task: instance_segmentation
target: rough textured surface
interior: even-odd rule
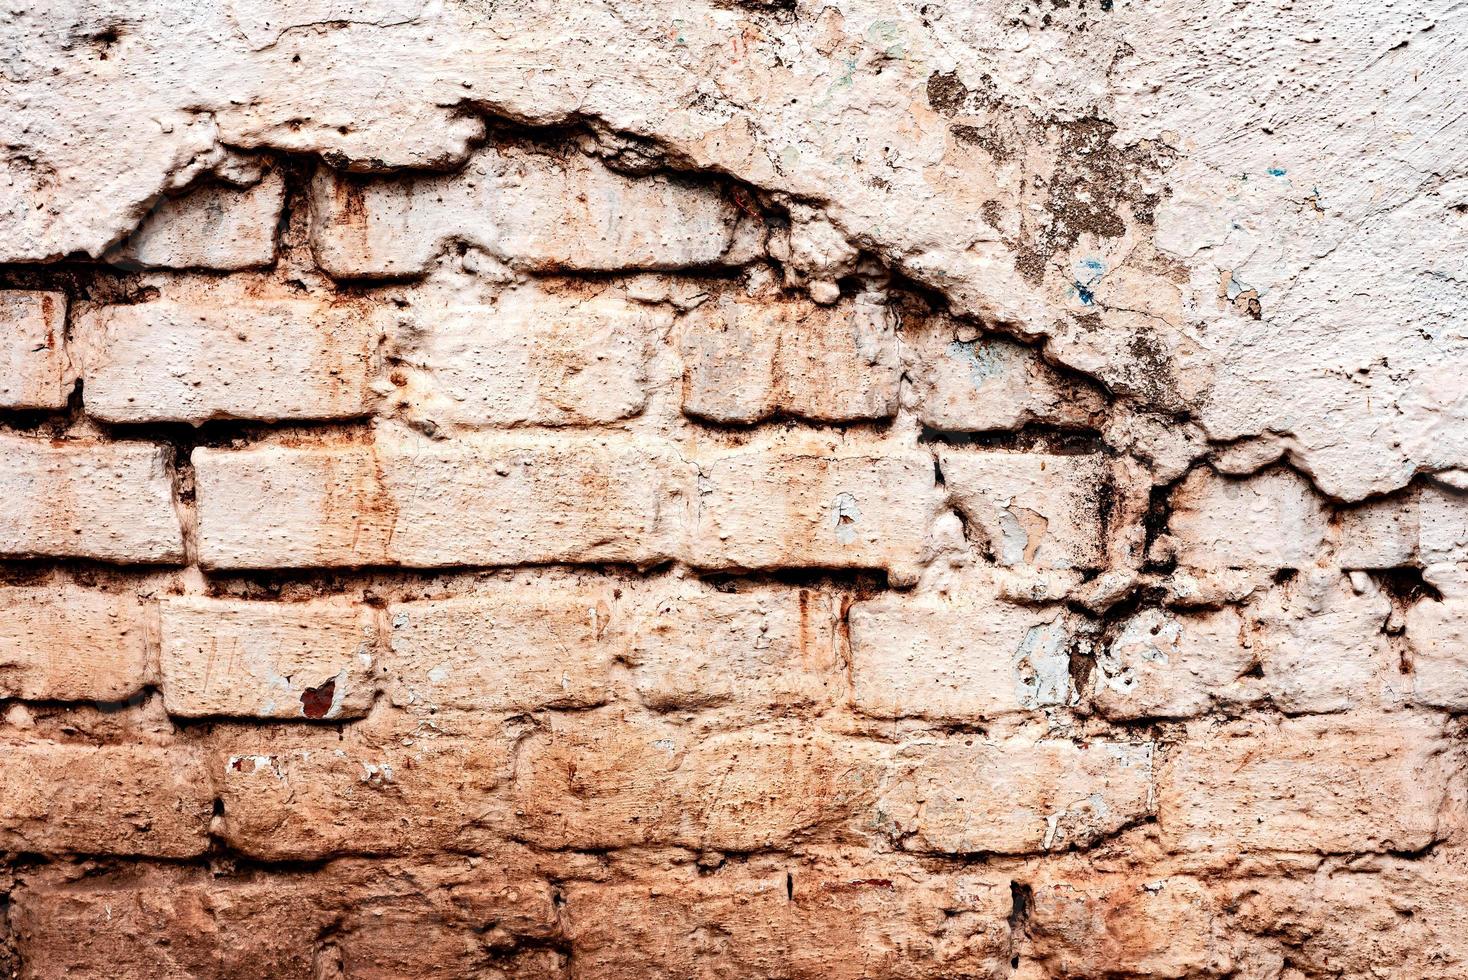
[[[1010,0],[908,5],[872,0],[529,0],[50,0],[0,11],[0,925],[0,979],[821,980],[1468,977],[1468,380],[1467,6],[1448,0],[1368,5],[1339,0]]]

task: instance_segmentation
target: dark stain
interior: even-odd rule
[[[319,686],[305,690],[301,695],[302,710],[305,717],[311,719],[317,719],[324,718],[330,709],[335,694],[335,679],[329,679]]]
[[[971,88],[953,72],[935,72],[927,79],[926,92],[929,107],[952,122],[948,128],[955,141],[983,149],[996,164],[1016,159],[1015,147],[1035,148],[1023,158],[1046,160],[1036,170],[1022,166],[1012,185],[1022,205],[1022,226],[1017,240],[1009,243],[1015,254],[1015,267],[1030,283],[1040,284],[1053,257],[1072,250],[1083,235],[1114,239],[1126,233],[1128,221],[1152,224],[1161,196],[1148,188],[1149,178],[1172,164],[1173,152],[1168,146],[1145,141],[1128,147],[1113,144],[1117,126],[1094,116],[1072,121],[1039,116],[1001,101],[991,77],[983,74]],[[985,213],[986,220],[997,227],[999,222]]]
[[[1011,880],[1011,910],[1007,920],[1009,931],[1011,962],[1011,968],[1018,968],[1020,959],[1018,948],[1021,940],[1025,937],[1033,903],[1033,886]]]
[[[1016,268],[1032,283],[1040,283],[1050,258],[1073,249],[1083,234],[1090,234],[1100,238],[1116,238],[1126,234],[1126,213],[1136,220],[1150,222],[1156,207],[1156,197],[1141,190],[1143,177],[1170,163],[1170,155],[1155,152],[1149,145],[1119,147],[1111,142],[1117,127],[1106,121],[1093,117],[1066,123],[1048,123],[1055,161],[1051,174],[1040,176],[1044,215],[1027,216],[1017,249]]]
[[[963,107],[969,91],[959,78],[956,72],[941,73],[935,72],[928,79],[926,89],[929,106],[940,114],[950,118],[958,113]]]
[[[802,588],[798,593],[799,615],[799,636],[798,640],[801,663],[803,667],[808,664],[809,627],[809,606],[810,592]]]
[[[972,125],[954,124],[950,126],[950,133],[960,142],[977,146],[987,152],[998,162],[1004,162],[1012,156],[1011,151],[990,131]]]
[[[1419,601],[1441,601],[1443,597],[1438,589],[1425,580],[1422,568],[1404,566],[1374,571],[1372,576],[1385,595],[1399,608],[1404,610]]]
[[[845,893],[856,892],[869,889],[894,890],[893,882],[889,879],[870,878],[868,879],[854,879],[842,882],[825,882],[822,886],[823,891],[830,893]]]
[[[55,345],[54,312],[54,298],[50,293],[42,294],[41,300],[43,319],[46,325],[46,332],[45,345],[47,349],[54,349]]]
[[[344,174],[337,174],[333,191],[337,212],[336,221],[347,226],[365,228],[367,220],[364,182],[358,178]]]
[[[1133,386],[1151,402],[1163,408],[1181,407],[1176,393],[1177,382],[1171,361],[1155,335],[1150,330],[1136,329],[1127,342],[1127,350],[1131,357],[1130,373]]]
[[[1096,659],[1090,642],[1091,637],[1078,634],[1071,639],[1068,649],[1068,671],[1074,692],[1083,693],[1088,690],[1089,680],[1095,668]]]

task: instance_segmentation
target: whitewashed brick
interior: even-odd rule
[[[1321,503],[1305,479],[1290,470],[1277,468],[1246,478],[1225,477],[1204,466],[1192,472],[1174,492],[1169,527],[1181,566],[1202,571],[1220,571],[1232,568],[1255,569],[1299,569],[1313,564],[1327,539],[1327,517]]]
[[[84,399],[88,412],[110,422],[180,421],[198,423],[217,418],[281,420],[349,417],[366,413],[375,350],[385,314],[348,303],[331,305],[305,300],[258,300],[237,295],[233,290],[204,287],[187,293],[181,299],[92,308],[78,315],[76,331],[84,382]]]
[[[1373,586],[1357,591],[1346,577],[1331,569],[1312,569],[1277,587],[1249,609],[1248,616],[1263,676],[1262,684],[1272,703],[1287,713],[1330,712],[1378,704],[1383,671],[1397,672],[1396,658],[1390,652],[1384,628],[1392,610],[1390,601]]]
[[[625,562],[645,564],[671,558],[679,552],[683,508],[691,491],[692,467],[658,443],[614,438],[541,443],[505,439],[473,442],[385,441],[367,447],[261,447],[244,450],[199,450],[194,453],[198,501],[200,562],[214,568],[503,565],[545,562]]]
[[[1216,707],[1234,708],[1266,702],[1290,714],[1334,712],[1378,704],[1396,667],[1383,628],[1392,608],[1386,597],[1374,588],[1357,591],[1337,569],[1315,569],[1269,590],[1245,609],[1228,608],[1191,612],[1145,609],[1128,620],[1097,659],[1093,701],[1105,716],[1120,719],[1194,717]]]
[[[281,719],[336,719],[360,717],[370,708],[375,690],[373,673],[376,630],[373,611],[344,601],[260,602],[189,597],[164,598],[160,607],[160,662],[165,706],[170,714],[185,717],[233,716]]]
[[[149,659],[150,643],[146,608],[137,596],[66,584],[0,588],[0,696],[36,700],[116,702],[139,692],[151,678]]]
[[[749,424],[779,413],[826,421],[847,421],[891,417],[897,406],[901,368],[893,318],[884,303],[865,295],[827,307],[807,301],[752,297],[731,290],[687,314],[682,324],[681,344],[684,363],[684,413],[719,423]]]
[[[736,705],[747,709],[779,712],[831,703],[845,682],[837,672],[836,634],[840,599],[824,590],[776,587],[721,593],[692,584],[657,593],[655,601],[636,622],[628,659],[635,669],[636,687],[644,702],[657,711],[670,711]]]
[[[676,268],[747,259],[750,250],[737,234],[741,212],[714,189],[667,175],[628,178],[578,154],[562,156],[518,148],[488,146],[475,153],[462,173],[377,180],[321,169],[311,184],[312,247],[323,268],[336,277],[405,276],[421,273],[450,241],[466,242],[524,269]]]
[[[1092,702],[1105,717],[1120,719],[1193,717],[1208,710],[1217,703],[1247,703],[1261,699],[1260,680],[1249,675],[1258,666],[1258,655],[1245,621],[1237,609],[1229,607],[1189,615],[1160,609],[1144,609],[1128,619],[1097,657]]]
[[[885,718],[914,717],[946,721],[967,722],[1071,703],[1070,651],[1077,623],[1060,610],[1013,606],[993,597],[889,596],[854,604],[849,612],[850,650],[855,709],[863,714]]]
[[[164,450],[151,444],[122,442],[105,444],[56,442],[0,434],[0,487],[8,504],[0,512],[0,555],[78,557],[129,563],[175,563],[183,558],[182,534],[173,503]]]
[[[651,387],[650,362],[671,324],[671,314],[663,309],[637,304],[608,291],[592,294],[547,292],[522,287],[503,294],[492,306],[461,306],[420,311],[400,339],[406,385],[402,397],[414,415],[438,422],[477,425],[597,425],[626,420],[643,412]]]
[[[197,268],[230,271],[266,266],[274,262],[278,226],[285,199],[285,182],[279,173],[271,171],[251,186],[240,188],[219,184],[203,185],[182,196],[162,200],[124,244],[109,254],[109,260],[146,267]]]
[[[65,345],[66,296],[58,292],[11,290],[0,290],[0,409],[58,409],[66,406],[75,381]]]
[[[1419,543],[1421,560],[1424,565],[1468,563],[1468,493],[1440,484],[1433,483],[1423,486],[1419,494]]]
[[[977,735],[908,745],[898,757],[899,772],[877,805],[877,825],[899,838],[904,849],[924,852],[1024,854],[1084,847],[1153,813],[1153,745],[1149,742],[1034,740],[1021,736],[993,740]]]
[[[974,336],[941,316],[904,330],[903,341],[909,353],[911,379],[918,418],[926,426],[940,431],[963,432],[1014,430],[1033,423],[1065,427],[1093,426],[1106,408],[1100,392],[1072,381],[1046,363],[1036,350],[998,336]]]
[[[987,550],[996,564],[1005,567],[1028,566],[1045,569],[1096,569],[1105,565],[1105,530],[1102,523],[1106,507],[1108,461],[1097,455],[1055,455],[1042,453],[991,452],[948,447],[939,453],[944,481],[973,538],[987,541]]]
[[[1409,608],[1406,614],[1406,635],[1410,646],[1413,680],[1413,697],[1416,703],[1454,711],[1468,710],[1468,601],[1451,597],[1444,601],[1422,600]]]
[[[1336,559],[1340,567],[1350,569],[1382,569],[1415,565],[1418,557],[1419,531],[1419,511],[1418,494],[1413,490],[1381,499],[1340,511],[1335,528]]]
[[[927,527],[938,511],[943,496],[934,481],[932,457],[925,453],[891,448],[868,452],[817,448],[812,450],[760,449],[734,453],[701,462],[698,484],[697,520],[691,547],[693,564],[715,569],[802,567],[885,569],[901,582],[915,578]]]
[[[622,647],[611,588],[591,585],[584,589],[565,587],[522,587],[497,593],[390,605],[388,610],[392,632],[387,669],[392,700],[400,706],[516,712],[553,708],[586,708],[608,700],[612,662]]]

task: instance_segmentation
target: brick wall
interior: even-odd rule
[[[1439,954],[1451,931],[1412,918],[1468,882],[1433,850],[1460,831],[1468,500],[1441,483],[1344,507],[1276,458],[1221,451],[1169,461],[1146,435],[1182,426],[1048,361],[1040,347],[945,309],[804,205],[704,174],[615,170],[560,132],[500,133],[455,173],[357,175],[295,157],[261,158],[254,174],[164,200],[105,261],[6,267],[0,301],[0,913],[0,974],[33,977],[585,978],[1302,977]]]

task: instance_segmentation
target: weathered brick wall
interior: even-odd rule
[[[365,178],[282,158],[246,187],[207,186],[163,205],[104,263],[11,270],[5,317],[0,693],[6,700],[0,774],[6,964],[23,977],[908,977],[1269,975],[1407,954],[1414,914],[1463,882],[1432,850],[1456,832],[1463,753],[1454,711],[1468,705],[1461,606],[1422,581],[1418,568],[1468,560],[1465,501],[1441,485],[1357,507],[1333,507],[1290,470],[1218,456],[1154,487],[1106,390],[938,304],[773,198],[706,177],[620,174],[554,133],[496,138],[458,174]],[[1368,943],[1346,921],[1365,907],[1388,917]]]
[[[1464,711],[1468,711],[1468,500],[1460,470],[1424,464],[1355,488],[1312,415],[1234,439],[1200,417],[1244,410],[1188,388],[1197,353],[1158,296],[1179,295],[1188,274],[1141,243],[1094,310],[1091,280],[1052,270],[1076,244],[1142,234],[1163,149],[1112,150],[1105,125],[1010,114],[972,74],[928,72],[924,111],[965,145],[1069,161],[1041,196],[992,191],[1021,217],[985,219],[1014,234],[955,251],[901,244],[912,231],[863,231],[775,179],[742,183],[719,147],[681,150],[579,124],[516,126],[479,108],[453,122],[398,116],[409,143],[420,125],[458,141],[464,160],[356,144],[346,109],[337,150],[283,122],[165,189],[132,231],[85,254],[35,248],[0,274],[0,978],[713,979],[1468,977]],[[1068,296],[992,302],[973,282],[1060,276]],[[989,214],[989,195],[934,182],[922,206]],[[1237,326],[1260,314],[1226,279],[1213,316]],[[1123,222],[1092,197],[1112,183],[1136,210]],[[3,240],[31,219],[0,210]]]

